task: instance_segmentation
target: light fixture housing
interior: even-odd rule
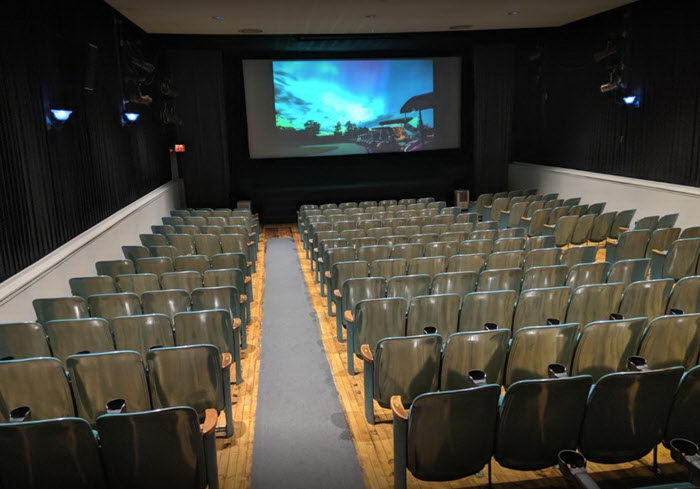
[[[135,122],[139,119],[140,115],[139,113],[133,112],[125,112],[124,115],[126,119],[130,122]]]
[[[640,101],[638,96],[633,94],[628,94],[630,95],[623,96],[622,99],[623,104],[627,106],[636,108],[640,106]]]
[[[50,109],[50,113],[51,112],[54,119],[59,122],[63,122],[67,121],[70,117],[72,115],[73,111],[68,109]]]

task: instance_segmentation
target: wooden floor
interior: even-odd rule
[[[253,289],[254,301],[251,305],[251,322],[248,326],[247,347],[242,353],[242,364],[243,382],[240,386],[232,384],[232,392],[234,423],[234,435],[231,439],[217,438],[217,454],[220,489],[246,489],[250,487],[250,476],[252,472],[252,461],[259,377],[261,328],[264,310],[263,303],[265,280],[265,258],[266,240],[265,229],[261,233],[256,266],[257,270],[253,277]],[[224,424],[223,413],[218,423]]]
[[[376,425],[371,426],[364,420],[362,366],[360,361],[355,361],[356,375],[350,377],[346,370],[346,345],[336,341],[335,319],[327,317],[325,298],[321,297],[295,227],[291,225],[287,229],[294,235],[297,251],[310,297],[317,315],[324,349],[329,362],[341,404],[345,414],[363,473],[366,489],[385,489],[393,487],[393,451],[391,413],[375,404]],[[660,448],[661,477],[654,475],[649,468],[652,461],[651,454],[641,460],[626,464],[612,465],[589,464],[589,470],[604,489],[628,489],[634,487],[683,480],[684,472],[673,463],[667,450]],[[552,468],[534,472],[516,471],[503,468],[493,461],[494,488],[566,488],[565,484],[558,471]],[[409,474],[409,488],[448,488],[487,487],[486,476],[476,476],[445,483],[428,483],[416,480]],[[285,230],[280,236],[288,234]]]

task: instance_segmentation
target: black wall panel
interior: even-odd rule
[[[146,37],[142,32],[104,3],[85,0],[68,0],[60,2],[24,2],[16,15],[3,17],[0,44],[0,281],[19,271],[121,208],[170,179],[170,169],[167,148],[168,139],[159,119],[157,104],[142,111],[142,116],[135,125],[123,127],[121,123],[121,91],[114,21],[120,19],[126,36],[133,40]],[[83,91],[88,57],[88,41],[98,46],[94,91]],[[45,121],[50,108],[69,108],[74,110],[72,117],[62,126],[49,129]]]
[[[684,0],[676,1],[643,0],[625,7],[559,28],[528,33],[520,43],[517,59],[516,94],[514,114],[513,160],[556,165],[577,169],[689,185],[700,186],[700,39],[700,19],[697,2]],[[601,94],[599,87],[608,80],[609,66],[624,63],[627,89]],[[599,62],[594,61],[593,54],[605,49],[609,41],[619,52]],[[639,95],[641,101],[639,109],[621,104],[622,96],[627,93]]]

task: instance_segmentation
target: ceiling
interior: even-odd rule
[[[630,3],[635,0],[105,0],[111,5],[147,32],[151,33],[220,35],[225,34],[240,34],[238,30],[247,28],[262,29],[262,34],[341,34],[445,31],[456,25],[472,25],[471,30],[509,29],[559,26]]]

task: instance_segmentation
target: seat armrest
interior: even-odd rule
[[[216,409],[205,409],[205,417],[204,422],[200,424],[200,430],[201,434],[206,435],[212,433],[215,429],[218,416]]]
[[[507,215],[510,214],[510,210],[501,210],[500,213],[503,214]]]
[[[229,368],[232,364],[233,363],[232,356],[230,353],[223,353],[222,356],[222,361],[221,365],[222,369],[224,369]]]
[[[363,344],[360,349],[361,353],[361,355],[364,361],[371,363],[373,362],[373,355],[371,350],[368,344]]]
[[[233,318],[232,321],[232,325],[233,329],[236,329],[241,327],[242,323],[240,318]]]
[[[328,279],[331,279],[332,277],[332,273],[329,271],[325,271],[324,273],[324,277]]]
[[[630,230],[629,229],[629,227],[621,226],[620,227],[619,225],[618,230],[622,232]]]
[[[652,249],[652,253],[656,255],[663,256],[667,256],[668,252],[669,251],[664,250]]]
[[[346,310],[345,312],[344,310],[343,316],[346,321],[350,323],[354,322],[354,316],[352,311],[348,310]]]
[[[250,275],[248,275],[244,277],[244,283],[246,283],[246,284],[251,282],[252,278]]]
[[[599,489],[599,485],[591,478],[586,469],[586,460],[583,455],[573,450],[562,450],[558,455],[559,462],[558,466],[565,480],[569,482],[571,487],[578,489]]]
[[[556,226],[554,225],[548,224],[544,224],[544,227],[548,229],[555,229]]]
[[[404,407],[400,396],[396,395],[391,397],[390,404],[392,411],[393,416],[395,419],[408,420],[408,411]]]
[[[531,221],[532,218],[523,216],[521,216],[520,219],[522,221],[527,222]]]
[[[336,299],[341,299],[342,297],[342,295],[340,291],[341,290],[335,289],[333,290],[333,294]]]

